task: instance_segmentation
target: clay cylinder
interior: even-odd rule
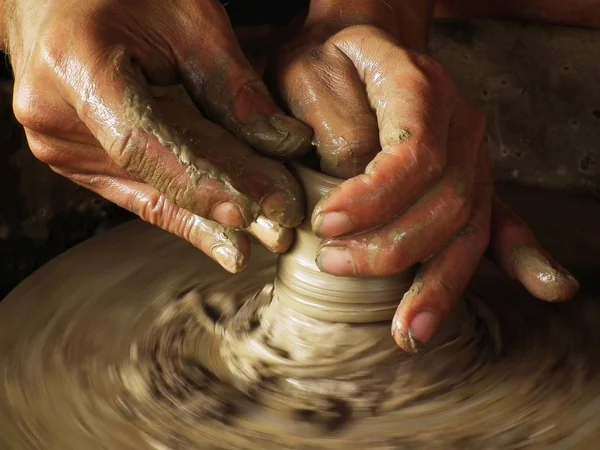
[[[315,262],[318,248],[321,241],[312,231],[310,220],[311,214],[320,199],[344,180],[322,174],[299,164],[295,164],[290,167],[305,191],[307,218],[296,231],[296,238],[293,246],[287,253],[279,257],[275,282],[275,295],[278,301],[304,315],[317,319],[334,322],[351,323],[370,323],[391,320],[400,301],[412,283],[412,271],[406,272],[393,277],[377,278],[361,278],[339,277],[320,272]]]

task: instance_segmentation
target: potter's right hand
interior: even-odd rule
[[[317,258],[318,268],[333,275],[365,277],[394,275],[418,265],[419,269],[411,289],[404,295],[392,323],[393,333],[400,347],[414,352],[416,342],[428,343],[459,302],[486,249],[497,263],[512,277],[518,279],[534,296],[547,301],[569,300],[577,291],[578,283],[570,274],[551,259],[524,223],[497,198],[492,181],[491,161],[485,145],[485,118],[471,103],[459,94],[445,70],[427,55],[409,48],[405,40],[374,25],[353,25],[331,35],[343,7],[334,8],[326,2],[333,22],[324,21],[315,14],[298,39],[282,52],[278,79],[282,95],[295,115],[313,127],[323,170],[339,177],[348,178],[317,204],[312,217],[313,231],[323,239]],[[383,17],[378,23],[384,23],[390,12],[383,11],[382,16],[363,16],[363,22]],[[420,2],[390,2],[398,6]],[[351,13],[351,21],[357,21],[357,15]]]
[[[15,76],[14,110],[17,118],[24,127],[32,152],[55,171],[131,211],[143,219],[185,239],[218,261],[225,268],[234,273],[244,268],[250,249],[247,230],[275,252],[285,251],[290,243],[290,228],[299,224],[303,217],[300,187],[282,164],[254,153],[250,146],[265,155],[281,158],[297,156],[309,147],[312,132],[308,127],[282,113],[272,100],[262,82],[242,54],[224,9],[216,0],[134,0],[125,2],[118,0],[5,0],[4,22]],[[204,116],[190,102],[154,97],[150,85],[172,85],[181,83]]]

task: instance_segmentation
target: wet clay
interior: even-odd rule
[[[359,449],[434,448],[447,449],[530,448],[589,449],[600,439],[600,316],[599,293],[583,289],[581,297],[571,304],[553,305],[533,300],[485,262],[465,295],[465,301],[435,340],[413,355],[398,350],[390,333],[390,321],[399,300],[410,284],[411,273],[387,279],[338,279],[318,272],[314,262],[318,241],[304,223],[290,252],[279,258],[256,246],[250,264],[245,272],[232,276],[185,242],[142,222],[133,222],[89,241],[57,258],[20,285],[0,306],[0,449],[31,449]],[[547,227],[566,263],[595,272],[600,240],[573,238],[557,219]],[[551,212],[576,223],[577,211],[585,213],[590,231],[600,223],[598,204],[576,200],[562,202],[556,193],[546,203],[554,208]],[[304,185],[309,208],[338,181],[297,166],[296,173]],[[545,224],[543,197],[518,191],[516,196]]]

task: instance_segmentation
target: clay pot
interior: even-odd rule
[[[378,278],[361,278],[339,277],[321,272],[315,262],[321,240],[312,232],[310,217],[319,200],[342,182],[343,180],[326,175],[299,164],[294,164],[290,167],[305,191],[307,218],[297,230],[295,243],[290,250],[279,258],[275,283],[275,291],[280,301],[299,312],[310,317],[326,321],[350,323],[368,323],[391,320],[400,300],[412,283],[412,272],[410,271],[392,277]]]

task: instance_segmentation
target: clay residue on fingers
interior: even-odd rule
[[[290,179],[284,176],[276,177],[274,182],[275,190],[270,192],[261,199],[259,203],[263,214],[268,218],[276,222],[283,227],[292,228],[298,226],[303,221],[305,213],[303,192],[298,184],[290,173]]]
[[[202,92],[195,96],[201,103],[202,108],[211,119],[223,126],[243,140],[260,153],[273,158],[288,159],[300,157],[310,149],[313,133],[310,127],[297,120],[285,115],[275,104],[261,79],[254,74],[245,73],[233,74],[224,71],[223,73],[212,73],[210,81],[204,83]],[[227,61],[222,61],[219,66],[225,71],[236,69]]]
[[[247,231],[269,250],[275,253],[283,253],[291,246],[294,237],[294,233],[292,229],[286,228],[271,220],[263,216],[259,216],[250,226]]]
[[[399,347],[406,352],[414,354],[422,350],[423,344],[412,335],[410,328],[410,326],[404,325],[409,322],[406,316],[407,307],[410,303],[411,299],[419,295],[423,288],[424,278],[419,274],[417,274],[409,290],[404,295],[392,320],[391,333]]]
[[[511,263],[513,276],[517,278],[527,289],[531,294],[542,300],[553,302],[561,302],[570,300],[575,296],[579,288],[579,282],[568,271],[557,264],[552,262],[536,248],[527,246],[520,246],[512,249],[512,254]]]
[[[282,114],[277,114],[266,118],[262,117],[250,124],[245,125],[240,132],[246,142],[248,142],[254,149],[268,157],[285,160],[297,158],[308,152],[311,146],[312,136],[312,130],[300,122]]]
[[[405,330],[405,328],[399,320],[395,318],[392,323],[391,332],[397,345],[403,350],[408,353],[414,354],[419,352],[423,348],[423,344],[414,338],[410,332]]]
[[[248,239],[241,232],[225,226],[216,222],[195,216],[194,223],[189,226],[189,234],[185,236],[188,241],[205,252],[216,261],[225,269],[231,273],[238,273],[246,267],[250,252]]]
[[[270,159],[254,154],[250,148],[225,130],[206,120],[187,102],[163,100],[159,105],[171,112],[174,123],[168,126],[162,118],[157,117],[149,106],[143,104],[143,99],[132,90],[128,99],[129,109],[138,115],[129,119],[146,132],[155,137],[162,146],[170,150],[187,169],[187,173],[191,179],[191,186],[186,190],[177,192],[180,204],[187,209],[201,198],[206,187],[212,184],[215,194],[238,205],[244,221],[242,228],[249,227],[260,214],[284,227],[292,228],[300,224],[304,217],[303,193],[296,180],[286,169],[284,165]],[[194,120],[193,114],[198,114],[198,120]],[[181,115],[188,110],[188,115]],[[177,102],[182,105],[180,110]]]
[[[260,207],[247,194],[240,189],[229,175],[205,158],[198,155],[198,151],[192,148],[192,143],[181,133],[166,124],[163,118],[159,117],[145,100],[146,96],[140,93],[140,89],[132,86],[126,93],[124,100],[125,119],[133,131],[137,129],[155,138],[161,146],[170,151],[177,159],[184,166],[192,184],[198,186],[208,180],[216,181],[224,194],[237,204],[246,224],[252,223],[260,213]],[[185,198],[179,198],[177,204],[194,212],[194,206],[199,200],[201,192],[197,189],[187,189]],[[166,195],[173,194],[165,191]]]

